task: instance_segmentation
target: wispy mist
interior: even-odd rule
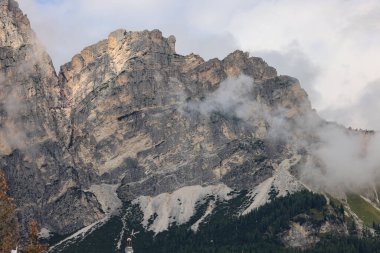
[[[25,58],[16,65],[11,67],[6,71],[0,73],[0,106],[1,116],[0,127],[0,152],[3,154],[9,154],[15,149],[27,151],[31,151],[36,148],[28,145],[31,143],[30,139],[35,137],[28,134],[35,132],[41,122],[38,122],[36,118],[31,119],[37,112],[32,109],[34,97],[37,89],[43,90],[35,85],[43,85],[42,81],[36,81],[37,76],[36,72],[38,68],[47,68],[42,65],[48,61],[43,51],[38,47],[32,47],[26,54]],[[33,38],[29,38],[31,43],[40,43]],[[47,102],[42,100],[37,103],[42,103]],[[36,84],[33,82],[41,82]]]
[[[254,98],[254,94],[255,84],[252,78],[244,75],[237,77],[231,77],[220,83],[220,86],[212,93],[205,97],[202,101],[195,102],[191,102],[187,105],[193,110],[197,110],[204,115],[208,115],[213,112],[220,112],[243,120],[249,122],[261,118],[266,118],[263,114],[267,111],[263,109],[263,105],[257,102]]]
[[[22,110],[24,106],[20,98],[17,94],[20,90],[19,87],[11,87],[10,81],[6,81],[5,77],[0,75],[0,79],[1,95],[0,101],[2,101],[1,106],[1,112],[2,117],[0,126],[0,130],[1,146],[0,151],[4,154],[10,153],[13,149],[18,148],[24,147],[26,138],[24,130],[20,129],[20,126],[17,119],[20,110]]]
[[[299,168],[299,176],[305,183],[314,189],[345,192],[365,190],[374,186],[379,178],[380,174],[380,158],[378,154],[380,150],[380,136],[373,131],[358,131],[346,128],[335,123],[326,122],[315,114],[315,112],[306,108],[301,111],[305,113],[292,118],[287,117],[288,109],[280,107],[270,109],[257,95],[257,85],[252,78],[242,75],[235,78],[230,78],[220,83],[220,87],[200,101],[192,101],[186,104],[188,110],[194,110],[208,117],[215,112],[240,119],[244,123],[256,128],[261,125],[265,126],[264,134],[256,137],[273,140],[286,141],[292,152],[298,152],[298,150],[306,150],[305,162]],[[309,106],[301,104],[298,106]]]
[[[351,191],[356,192],[366,190],[378,184],[380,173],[380,158],[378,154],[380,150],[380,140],[379,135],[372,132],[360,132],[349,130],[334,124],[329,124],[317,129],[318,142],[309,147],[310,153],[307,163],[303,166],[302,171],[301,178],[313,186],[318,189],[333,191]]]

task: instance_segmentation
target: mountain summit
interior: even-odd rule
[[[159,30],[134,32],[121,29],[113,32],[106,39],[84,49],[61,68],[57,76],[49,57],[30,28],[29,22],[14,0],[0,0],[0,87],[0,165],[7,175],[11,194],[16,200],[23,227],[30,218],[37,219],[45,231],[65,235],[86,227],[90,228],[110,217],[128,203],[139,207],[143,215],[141,222],[145,229],[158,233],[167,230],[172,223],[185,224],[195,215],[198,203],[208,203],[207,212],[211,213],[217,204],[203,201],[210,196],[220,201],[230,201],[238,192],[247,191],[249,198],[241,207],[240,214],[245,215],[275,198],[315,186],[309,174],[299,169],[308,164],[320,169],[327,167],[312,151],[324,143],[319,131],[333,128],[366,139],[368,135],[323,121],[312,108],[305,92],[295,78],[280,75],[262,59],[241,51],[235,51],[222,60],[214,59],[207,61],[194,54],[185,56],[175,53],[175,36],[164,37]],[[191,228],[196,231],[203,218],[194,221]],[[345,191],[338,187],[331,192],[339,194]],[[375,190],[366,195],[373,200]]]

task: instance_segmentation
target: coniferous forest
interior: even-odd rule
[[[374,236],[359,238],[352,233],[348,237],[330,233],[323,235],[318,243],[308,249],[297,249],[285,247],[280,235],[289,228],[289,222],[294,221],[302,224],[303,220],[302,215],[306,214],[309,218],[307,222],[317,225],[327,220],[334,222],[344,222],[344,209],[331,203],[327,204],[326,199],[323,195],[312,193],[308,191],[302,191],[297,193],[276,199],[245,216],[234,215],[234,209],[244,201],[244,194],[232,200],[236,203],[220,203],[214,211],[199,228],[196,234],[189,227],[201,214],[195,216],[189,223],[178,226],[173,225],[169,230],[155,235],[150,231],[143,231],[137,220],[129,219],[127,225],[141,231],[134,239],[134,250],[138,253],[165,253],[169,252],[184,253],[239,253],[243,252],[250,253],[296,253],[300,252],[309,253],[373,253],[380,252],[380,241]],[[114,247],[116,242],[105,240],[111,237],[116,228],[121,228],[121,222],[115,218],[93,233],[89,237],[62,251],[63,252],[85,252],[82,250],[89,250],[95,253],[115,252]],[[202,211],[202,205],[198,210]]]

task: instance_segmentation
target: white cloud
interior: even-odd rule
[[[118,28],[124,28],[128,30],[161,29],[165,35],[175,34],[177,41],[177,51],[182,54],[194,52],[206,58],[221,57],[238,48],[263,56],[268,63],[274,65],[281,74],[288,74],[299,78],[302,85],[310,95],[313,104],[326,118],[357,127],[376,128],[371,119],[364,118],[353,120],[351,116],[353,106],[360,103],[361,97],[369,85],[380,78],[380,25],[379,21],[380,11],[380,2],[375,0],[356,1],[352,0],[324,0],[320,1],[286,0],[229,1],[225,0],[192,1],[114,0],[105,1],[101,0],[19,0],[21,6],[31,19],[32,25],[52,56],[56,65],[69,61],[72,56],[86,46],[105,38],[112,31]],[[373,103],[367,106],[378,106]],[[380,108],[369,109],[375,111]]]
[[[380,109],[380,80],[378,80],[368,84],[358,97],[356,102],[346,107],[341,108],[337,108],[327,109],[321,112],[322,114],[328,117],[335,117],[338,121],[343,122],[350,122],[353,126],[358,126],[365,129],[373,129],[379,131],[380,129],[380,118],[378,116]]]
[[[320,110],[324,110],[328,108],[348,108],[358,100],[358,96],[367,85],[380,77],[378,70],[380,66],[380,26],[378,20],[380,9],[379,1],[315,1],[285,0],[283,1],[261,1],[254,9],[248,10],[232,21],[230,28],[242,48],[249,51],[276,51],[286,55],[290,46],[296,42],[299,51],[303,53],[305,57],[310,60],[311,64],[319,69],[319,73],[310,84],[303,85],[312,95],[314,90],[320,93],[320,99],[314,99],[312,104]],[[285,73],[281,70],[288,70],[286,62],[275,62],[270,56],[267,62],[273,61],[275,66],[279,68],[281,74],[300,74],[295,69],[289,73]],[[345,124],[354,124],[359,127],[361,122],[344,121]],[[337,115],[327,115],[333,120],[337,119]],[[350,111],[346,110],[342,112],[349,115]],[[370,125],[364,127],[374,127]]]
[[[186,103],[183,112],[188,113],[198,112],[207,117],[212,117],[212,113],[219,113],[226,117],[236,117],[255,129],[251,132],[257,135],[260,125],[270,126],[259,138],[265,138],[270,141],[286,143],[295,150],[303,149],[307,151],[307,162],[301,166],[299,171],[301,179],[312,188],[322,189],[334,193],[350,191],[361,192],[370,188],[378,183],[380,178],[380,158],[378,154],[380,149],[380,135],[369,132],[350,131],[342,126],[332,123],[327,124],[312,113],[302,114],[289,120],[284,117],[286,109],[281,107],[268,109],[262,102],[257,100],[256,92],[259,87],[250,77],[242,75],[234,78],[229,78],[222,82],[218,88],[200,101],[190,101]],[[372,94],[371,88],[364,98],[371,103],[380,103]],[[373,85],[377,90],[380,86]],[[308,107],[303,110],[308,111]],[[358,108],[362,107],[359,103]]]

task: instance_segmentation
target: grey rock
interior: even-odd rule
[[[0,31],[0,133],[2,137],[0,148],[0,167],[5,170],[11,186],[10,192],[16,199],[23,225],[31,218],[36,218],[42,226],[54,232],[66,234],[97,221],[106,215],[95,195],[87,191],[92,185],[101,184],[119,185],[117,192],[119,198],[124,201],[132,200],[141,195],[156,195],[190,185],[208,185],[221,183],[238,190],[251,189],[271,176],[275,166],[298,151],[293,149],[289,143],[270,140],[267,135],[272,125],[264,119],[248,123],[228,113],[216,111],[208,114],[189,109],[189,103],[199,103],[216,90],[224,80],[244,75],[254,79],[256,86],[248,96],[250,100],[261,105],[265,113],[270,114],[282,108],[288,110],[284,118],[290,126],[301,116],[313,113],[306,94],[296,79],[285,76],[278,76],[276,70],[261,59],[240,51],[235,51],[222,60],[214,59],[207,61],[194,54],[183,56],[175,53],[175,37],[164,38],[159,30],[136,32],[120,30],[111,33],[107,39],[84,49],[61,68],[57,76],[50,59],[30,28],[28,19],[22,13],[15,1],[0,0],[0,23],[6,28]]]

